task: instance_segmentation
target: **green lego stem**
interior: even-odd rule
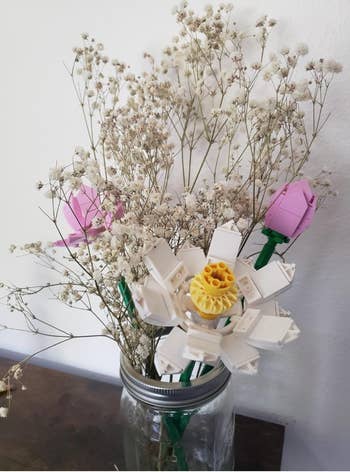
[[[165,414],[163,417],[163,421],[166,427],[169,439],[170,439],[177,462],[178,470],[183,471],[187,471],[189,470],[184,450],[180,442],[185,429],[188,423],[190,418],[181,418],[181,412],[179,417],[174,417],[170,414]]]
[[[192,415],[185,415],[180,411],[174,414],[166,413],[163,415],[163,419],[167,432],[169,438],[173,448],[174,454],[176,458],[178,470],[189,471],[184,450],[181,444],[181,440]],[[191,376],[195,365],[195,361],[190,361],[182,373],[179,380],[186,387],[191,385]]]
[[[183,371],[180,376],[180,382],[185,386],[189,386],[191,385],[191,381],[190,381],[193,370],[195,365],[195,361],[190,361],[189,363]]]
[[[118,284],[118,288],[120,292],[125,306],[128,312],[131,317],[134,317],[135,306],[133,301],[132,299],[132,295],[127,283],[126,282],[124,277],[122,277]]]
[[[256,261],[254,267],[257,270],[263,267],[268,263],[274,252],[277,244],[285,243],[289,243],[289,238],[278,232],[268,228],[263,228],[262,233],[267,236],[268,240],[266,244],[265,244]]]

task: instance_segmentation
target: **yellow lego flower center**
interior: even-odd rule
[[[213,319],[228,310],[237,300],[237,289],[235,285],[235,278],[233,273],[227,265],[223,261],[206,265],[203,270],[192,279],[190,286],[190,292],[191,298],[201,316],[207,319]]]

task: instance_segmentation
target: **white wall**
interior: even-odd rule
[[[263,357],[259,374],[253,378],[235,377],[233,384],[235,401],[240,411],[288,422],[283,464],[285,469],[347,469],[350,465],[348,448],[350,419],[349,404],[350,317],[348,307],[350,253],[349,246],[349,149],[350,139],[347,115],[350,108],[349,83],[349,38],[350,2],[346,0],[235,0],[236,12],[246,22],[266,12],[279,20],[275,33],[276,47],[302,41],[308,43],[314,57],[334,57],[343,63],[345,72],[335,80],[329,103],[333,115],[313,151],[313,159],[336,170],[334,180],[341,195],[318,214],[315,223],[290,253],[289,258],[297,263],[298,274],[293,288],[283,296],[285,306],[291,309],[302,332],[300,340],[277,355],[269,352]],[[48,222],[38,209],[43,202],[34,185],[56,161],[68,161],[75,146],[87,142],[77,104],[63,62],[70,64],[72,46],[79,43],[79,32],[88,31],[106,45],[110,56],[125,60],[137,69],[141,68],[141,53],[146,48],[155,54],[172,37],[176,29],[174,18],[170,14],[174,0],[151,1],[135,0],[13,0],[9,2],[1,0],[0,56],[2,61],[0,80],[1,178],[1,215],[0,278],[27,283],[39,280],[41,269],[26,258],[17,259],[7,253],[9,244],[42,239],[50,241],[54,236]],[[106,341],[76,341],[63,349],[58,348],[43,355],[47,359],[111,375],[116,375],[118,355],[113,344]],[[70,312],[41,299],[36,306],[48,317],[62,323],[69,323],[87,333],[95,331],[95,324],[81,319],[76,311]],[[1,347],[26,353],[45,345],[38,337],[0,332]],[[16,322],[2,307],[0,320]],[[192,0],[192,6],[200,9],[208,1]]]

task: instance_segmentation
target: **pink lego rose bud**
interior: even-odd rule
[[[277,244],[287,243],[290,238],[295,238],[301,234],[311,223],[316,210],[317,197],[313,193],[306,179],[281,186],[273,195],[265,216],[265,226],[261,232],[269,238],[266,244],[265,244],[254,265],[255,269],[259,269],[267,264],[271,257]]]
[[[295,238],[310,226],[316,210],[317,198],[312,191],[307,180],[300,180],[282,186],[272,196],[265,218],[265,227],[276,231],[289,238]]]

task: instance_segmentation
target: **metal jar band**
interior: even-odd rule
[[[228,382],[231,374],[225,366],[221,363],[204,376],[196,378],[192,381],[190,386],[185,386],[179,382],[172,383],[153,380],[145,377],[135,371],[128,360],[121,355],[120,375],[124,386],[127,390],[135,399],[155,407],[165,409],[169,408],[174,409],[195,408],[215,398],[224,388]]]

